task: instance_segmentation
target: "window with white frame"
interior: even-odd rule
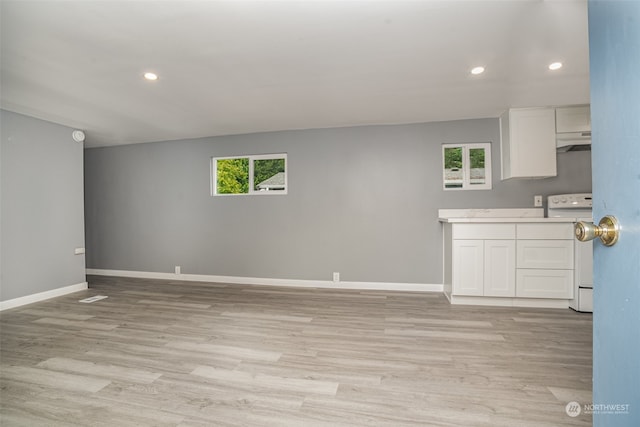
[[[254,155],[231,157],[214,157],[211,161],[211,171],[212,195],[270,194],[287,194],[287,154],[270,154],[268,155]]]
[[[443,190],[482,190],[491,189],[491,156],[490,143],[469,143],[465,144],[443,144]]]

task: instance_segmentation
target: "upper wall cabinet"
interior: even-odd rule
[[[500,117],[501,139],[501,153],[502,179],[519,178],[541,178],[557,176],[556,157],[556,125],[555,108],[522,108],[518,109],[510,109]]]
[[[562,133],[585,132],[591,131],[590,106],[586,105],[587,106],[580,106],[562,107],[556,108],[556,125],[557,133]]]

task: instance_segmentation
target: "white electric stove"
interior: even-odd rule
[[[574,265],[575,269],[574,280],[574,296],[568,305],[573,309],[580,312],[593,312],[593,246],[592,241],[586,242],[581,242],[576,239],[574,242]],[[547,199],[547,216],[551,218],[555,217],[570,218],[574,218],[575,222],[582,221],[593,222],[592,213],[592,193],[576,193],[572,194],[550,195]]]

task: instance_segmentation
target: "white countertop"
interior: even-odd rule
[[[487,208],[466,208],[464,209],[438,209],[438,218],[544,218],[544,208]]]
[[[571,217],[565,218],[561,217],[547,218],[544,217],[544,209],[540,208],[507,208],[485,209],[438,209],[438,220],[443,223],[571,223],[579,221],[581,219]]]
[[[461,217],[459,218],[438,218],[439,221],[443,223],[572,223],[577,221],[577,218],[554,218],[518,217],[514,218],[502,217],[493,218],[485,217],[467,217],[465,218]]]

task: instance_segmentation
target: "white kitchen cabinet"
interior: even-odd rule
[[[452,260],[452,294],[467,296],[515,296],[515,224],[457,224],[453,227]]]
[[[454,295],[477,296],[483,296],[484,288],[484,240],[453,240],[453,265],[452,286]]]
[[[452,286],[454,295],[475,296],[500,296],[511,297],[515,296],[515,240],[453,240],[453,282]]]
[[[573,224],[569,222],[547,221],[523,221],[501,222],[480,219],[455,221],[444,224],[444,292],[453,304],[476,304],[566,308],[574,293],[575,261],[573,238]]]
[[[557,176],[556,155],[556,127],[555,108],[522,108],[509,110],[500,117],[501,141],[500,139],[501,153],[502,179],[519,178],[539,178]]]
[[[587,106],[580,106],[560,107],[556,108],[556,133],[562,133],[587,132],[591,131],[590,106],[586,105]]]
[[[514,297],[516,288],[515,285],[515,261],[516,249],[514,240],[486,240],[484,243],[484,291],[483,296],[504,297]]]
[[[518,224],[516,228],[517,242],[517,248],[516,297],[531,298],[567,299],[573,298],[574,259],[573,223],[559,223],[557,224]]]

